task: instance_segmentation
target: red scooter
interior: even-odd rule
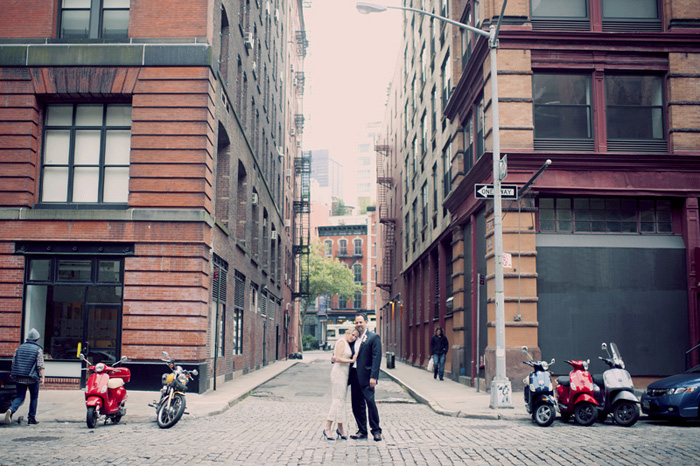
[[[85,393],[87,412],[86,420],[88,428],[94,428],[100,416],[105,416],[105,423],[109,420],[114,424],[118,423],[126,413],[125,403],[127,398],[127,392],[123,385],[131,380],[130,369],[123,367],[113,367],[126,361],[128,357],[124,356],[111,367],[101,362],[93,366],[81,352],[80,359],[87,363],[90,375],[87,381]]]
[[[556,391],[559,409],[561,414],[561,420],[567,423],[573,413],[576,423],[585,426],[589,426],[595,423],[598,417],[599,404],[595,397],[597,387],[593,382],[591,374],[588,371],[590,360],[585,361],[581,360],[576,361],[570,360],[565,361],[573,367],[573,369],[568,376],[561,376],[557,378],[558,385]]]

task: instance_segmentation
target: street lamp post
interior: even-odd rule
[[[500,162],[500,132],[498,106],[497,65],[498,34],[506,5],[508,0],[504,0],[497,25],[491,25],[488,32],[423,10],[406,7],[390,6],[366,2],[358,2],[356,6],[358,11],[364,14],[384,12],[388,9],[404,10],[432,17],[488,38],[490,51],[491,80],[491,106],[492,110],[493,158],[494,212],[494,247],[495,279],[496,373],[490,386],[491,395],[490,408],[513,408],[511,384],[506,374],[505,327],[504,304],[503,249],[502,226],[502,206],[501,183],[499,166]]]

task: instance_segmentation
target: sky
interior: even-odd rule
[[[329,149],[331,156],[342,163],[345,169],[354,168],[358,140],[368,122],[381,121],[384,117],[387,89],[392,78],[398,57],[401,39],[402,12],[397,10],[367,15],[360,14],[355,8],[356,0],[311,0],[311,7],[304,9],[305,27],[309,44],[304,66],[306,84],[303,105],[303,112],[306,118],[303,140],[303,150]],[[345,175],[346,184],[344,188],[345,197],[352,203],[353,180]],[[378,1],[384,5],[400,6],[400,0]]]

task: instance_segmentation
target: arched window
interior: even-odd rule
[[[357,284],[362,282],[362,264],[357,263],[353,265],[354,280]]]
[[[356,291],[354,295],[353,302],[353,308],[356,309],[361,309],[362,307],[362,295],[363,295],[361,291]]]
[[[362,243],[363,243],[362,239],[357,238],[359,239],[354,239],[354,255],[357,256],[362,256]]]

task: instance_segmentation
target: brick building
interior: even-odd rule
[[[516,388],[524,371],[519,346],[527,345],[546,358],[596,360],[601,341],[616,341],[633,376],[663,376],[683,370],[687,363],[697,362],[700,324],[697,270],[700,246],[698,199],[700,195],[700,74],[700,5],[682,0],[611,1],[607,0],[575,1],[508,1],[500,31],[498,56],[499,122],[501,153],[508,155],[508,175],[504,182],[523,186],[548,158],[553,162],[521,200],[503,203],[503,250],[513,256],[513,268],[505,268],[505,314],[507,374]],[[452,347],[447,366],[452,376],[483,377],[489,382],[495,370],[493,203],[475,199],[474,184],[492,182],[492,116],[489,50],[486,38],[409,13],[405,21],[406,52],[393,83],[392,96],[378,150],[386,156],[377,178],[384,190],[383,236],[396,239],[382,244],[384,269],[393,270],[397,279],[383,272],[387,303],[380,312],[381,327],[398,356],[414,364],[425,364],[427,345],[435,324],[444,325]],[[407,3],[485,30],[497,21],[502,0],[449,0]],[[424,145],[415,118],[404,119],[402,108],[439,115],[437,127],[449,127],[447,155],[438,162],[437,173],[444,173],[442,197],[426,162],[414,176],[416,147],[440,150],[441,131],[429,132]],[[427,68],[433,80],[448,47],[452,70],[441,77],[445,92],[438,112],[433,111],[429,92],[411,92],[411,82]],[[440,236],[426,236],[425,211],[447,214],[449,225],[427,225]],[[421,187],[427,180],[429,193],[426,209]],[[427,33],[431,27],[446,33],[447,39]],[[436,53],[423,58],[423,45]],[[484,360],[485,373],[478,370]]]
[[[0,336],[0,365],[6,369],[15,348],[32,326],[40,331],[47,359],[48,383],[76,386],[82,377],[75,353],[79,343],[93,359],[110,361],[123,355],[129,356],[133,388],[157,387],[161,350],[199,370],[198,390],[202,392],[241,373],[254,370],[296,349],[295,333],[287,331],[294,313],[295,265],[293,246],[295,181],[294,160],[299,154],[301,132],[298,111],[303,90],[303,60],[306,44],[301,2],[205,1],[0,1],[0,38]]]

